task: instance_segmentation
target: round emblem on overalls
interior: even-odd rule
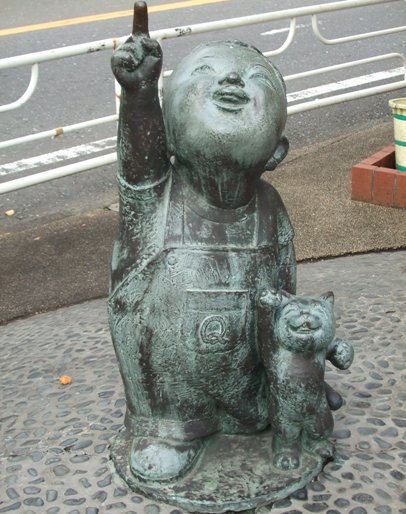
[[[205,318],[202,322],[200,326],[199,333],[200,338],[204,343],[213,344],[225,341],[226,327],[226,323],[223,317],[218,315],[213,315]]]
[[[167,263],[171,266],[175,266],[173,265],[177,264],[177,260],[175,256],[171,255],[167,258]]]

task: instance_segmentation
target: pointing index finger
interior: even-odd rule
[[[134,13],[132,34],[135,36],[138,35],[142,35],[149,36],[148,25],[148,11],[146,2],[142,1],[137,1],[134,5]]]

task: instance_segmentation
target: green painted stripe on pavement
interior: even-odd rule
[[[397,140],[395,138],[394,143],[399,146],[406,147],[406,141],[403,141]]]
[[[406,166],[402,166],[398,164],[397,163],[396,167],[398,171],[406,172]]]
[[[406,115],[397,114],[393,114],[393,117],[396,119],[406,121]]]

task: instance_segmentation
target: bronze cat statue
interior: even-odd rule
[[[333,455],[333,446],[330,440],[333,428],[333,418],[326,397],[324,378],[326,358],[341,369],[346,369],[351,365],[354,353],[351,344],[335,337],[334,296],[330,291],[317,298],[299,297],[286,292],[273,290],[263,292],[259,301],[271,314],[269,341],[262,353],[268,377],[269,390],[270,419],[273,436],[272,444],[274,452],[273,463],[276,467],[283,469],[293,469],[299,466],[301,453],[303,449],[320,454],[326,460]]]

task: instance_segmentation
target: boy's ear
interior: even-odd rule
[[[282,135],[279,143],[274,153],[267,163],[265,167],[265,171],[273,171],[276,167],[286,156],[288,152],[289,148],[289,142],[285,135]]]

